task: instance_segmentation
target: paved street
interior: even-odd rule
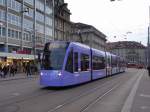
[[[125,72],[111,77],[98,80],[79,86],[67,88],[57,89],[59,88],[42,88],[39,84],[38,76],[28,78],[23,76],[16,76],[17,80],[11,79],[4,80],[0,79],[0,112],[150,112],[150,86],[150,77],[148,77],[146,70],[142,69],[129,69]]]

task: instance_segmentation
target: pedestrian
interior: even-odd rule
[[[150,64],[147,68],[148,72],[149,77],[150,75]]]
[[[9,67],[6,65],[5,64],[2,70],[3,72],[3,78],[5,78],[9,70]]]
[[[17,72],[18,65],[14,65],[14,74],[18,73]]]
[[[15,74],[15,66],[12,64],[10,67],[10,77],[12,75],[14,78]]]
[[[27,63],[26,68],[26,73],[28,77],[30,75],[31,77],[31,68],[30,63]]]
[[[2,79],[3,75],[2,66],[0,64],[0,76]]]

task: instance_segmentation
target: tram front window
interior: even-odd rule
[[[44,49],[42,63],[42,68],[40,69],[47,70],[61,70],[62,68],[64,59],[66,52],[67,46],[68,48],[68,43],[64,43],[54,42],[53,43],[49,43],[45,44],[45,48]]]

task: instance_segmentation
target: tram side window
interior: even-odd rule
[[[77,72],[78,72],[78,53],[76,51],[74,54],[74,71]]]
[[[88,71],[89,69],[89,55],[85,54],[81,54],[81,71]]]
[[[117,62],[116,58],[112,58],[112,67],[116,67],[117,66]]]
[[[93,70],[98,70],[106,68],[105,67],[105,61],[104,57],[94,56],[93,57],[93,61],[92,59],[93,65]]]
[[[68,57],[65,69],[67,71],[73,73],[73,50],[71,50],[68,55]]]

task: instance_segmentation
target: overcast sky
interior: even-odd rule
[[[114,2],[110,2],[110,0],[65,0],[66,3],[68,3],[68,7],[72,13],[71,17],[71,21],[76,22],[81,22],[83,23],[92,25],[102,32],[107,36],[108,41],[121,41],[128,40],[141,42],[145,45],[147,45],[147,29],[149,22],[149,12],[150,0],[117,0]],[[126,33],[128,32],[133,32],[131,33]],[[113,37],[115,36],[116,38]]]

